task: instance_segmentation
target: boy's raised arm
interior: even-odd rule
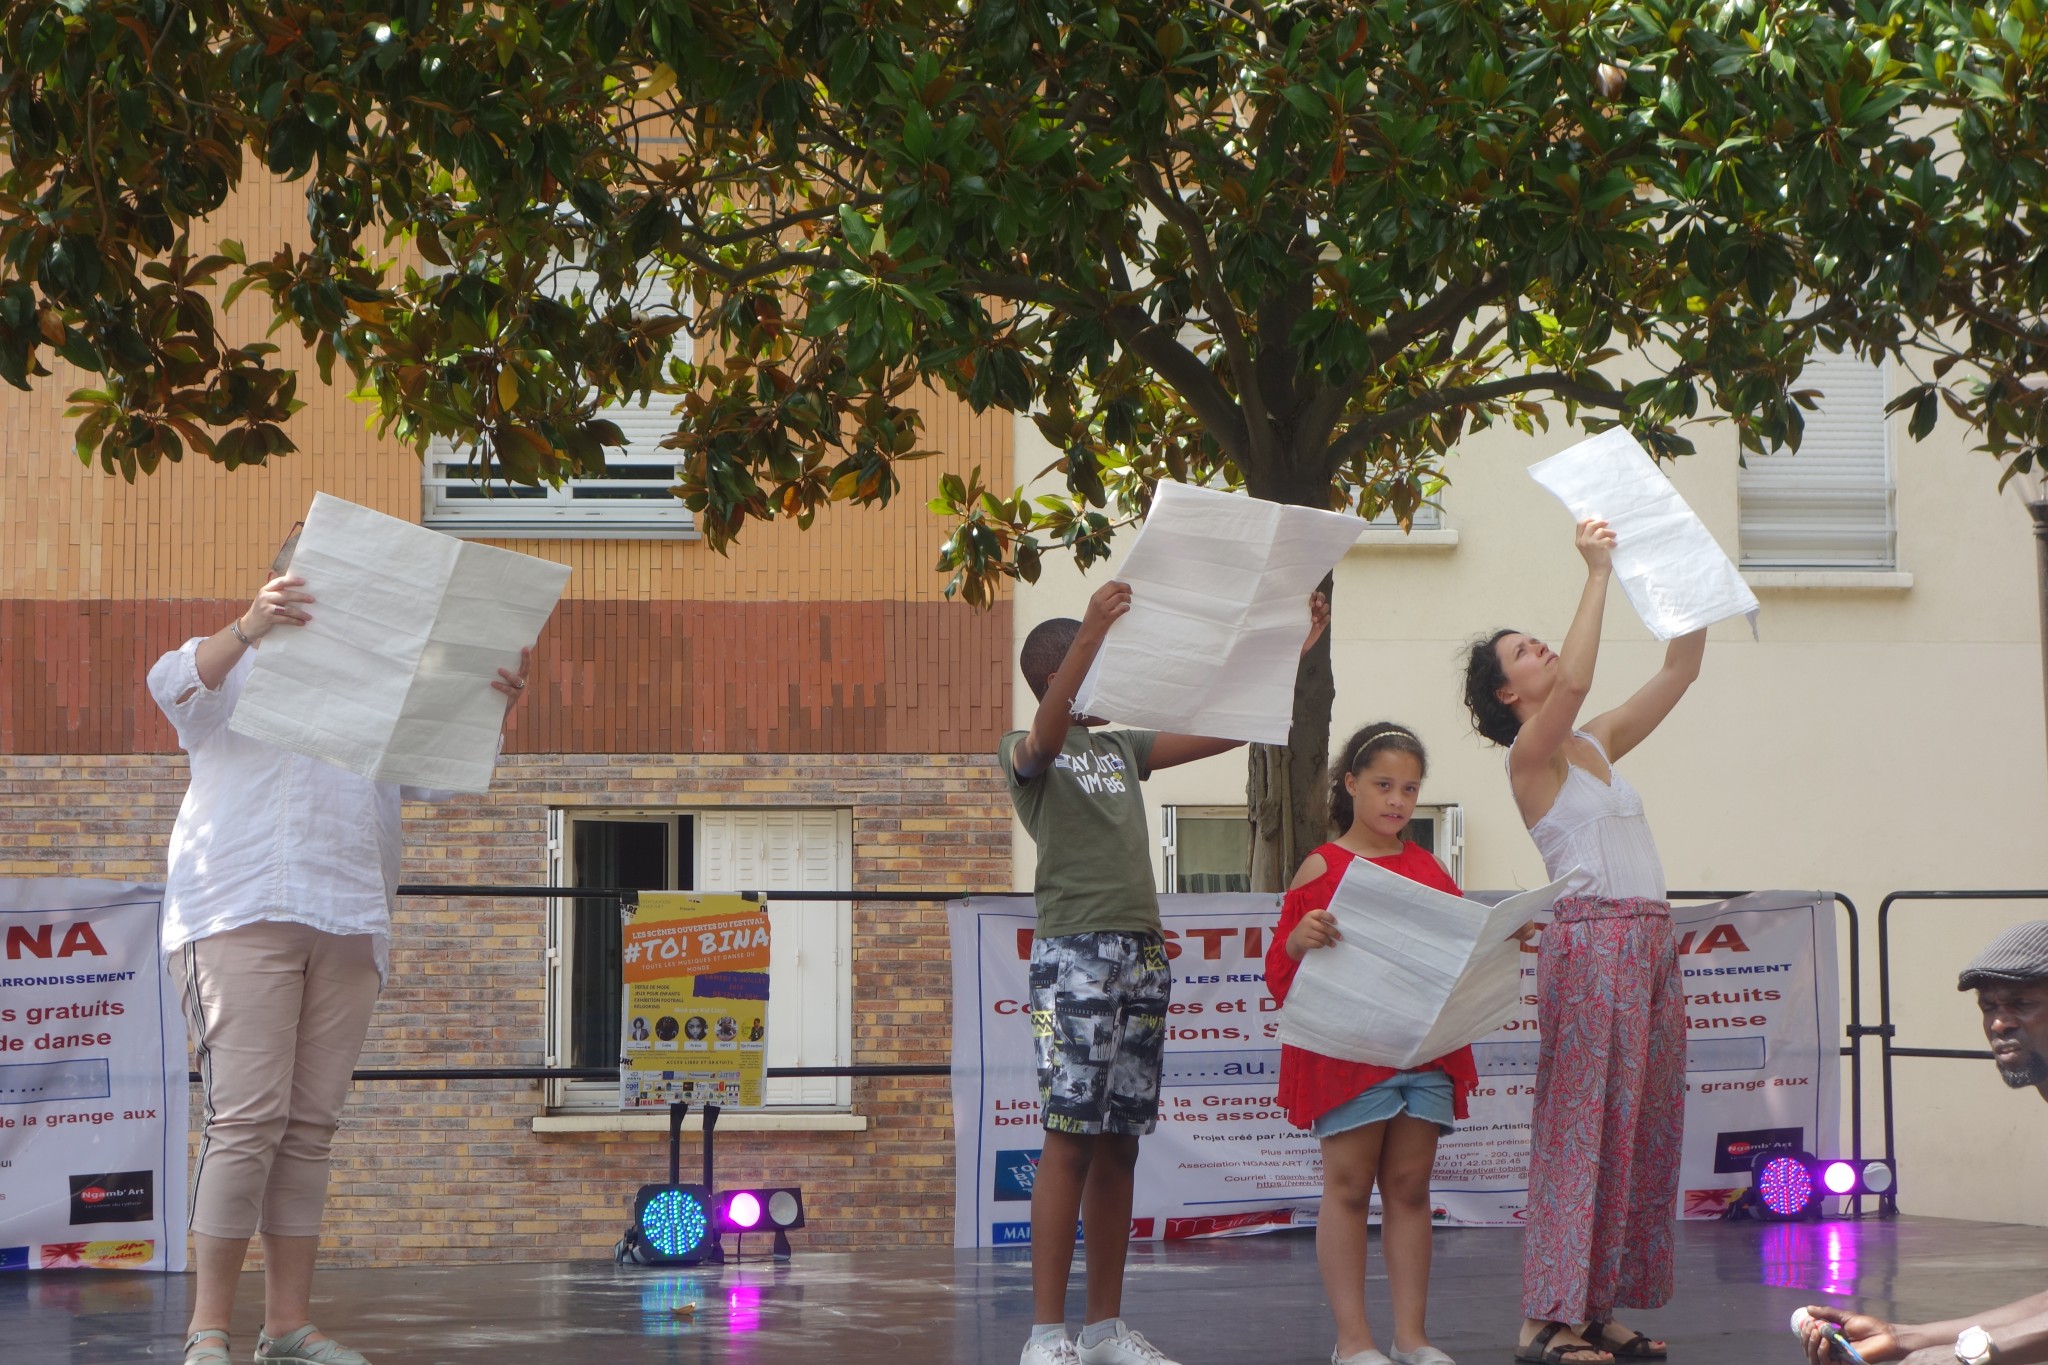
[[[1176,766],[1226,752],[1242,745],[1243,741],[1162,732],[1156,737],[1150,754],[1149,767],[1153,770]],[[1311,629],[1301,648],[1301,654],[1305,656],[1315,645],[1327,629],[1329,618],[1329,604],[1322,592],[1316,591],[1310,597]]]
[[[1028,780],[1042,773],[1062,750],[1073,719],[1072,703],[1111,624],[1130,609],[1131,590],[1128,584],[1110,580],[1091,596],[1080,626],[1058,669],[1051,676],[1028,733],[1015,745],[1011,763],[1019,780]]]

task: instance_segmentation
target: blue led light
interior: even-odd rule
[[[693,1191],[671,1188],[661,1191],[647,1202],[640,1215],[641,1230],[649,1245],[663,1256],[676,1257],[688,1255],[704,1243],[708,1230],[707,1212],[701,1198]]]

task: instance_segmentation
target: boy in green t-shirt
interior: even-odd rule
[[[1138,730],[1097,732],[1098,718],[1072,716],[1072,702],[1110,626],[1130,608],[1130,586],[1111,581],[1092,595],[1083,620],[1049,619],[1029,632],[1019,664],[1039,703],[1031,728],[1004,736],[999,752],[1016,809],[1039,851],[1034,891],[1038,916],[1030,969],[1031,1015],[1045,1134],[1032,1192],[1034,1326],[1019,1365],[1170,1365],[1163,1354],[1121,1321],[1121,1295],[1139,1138],[1156,1124],[1163,1041],[1171,983],[1153,884],[1145,807],[1138,783],[1154,771],[1225,752],[1242,742]],[[1065,1335],[1065,1305],[1077,1217],[1083,1220],[1087,1252],[1084,1326],[1078,1346]],[[1327,625],[1327,604],[1315,594],[1305,653]]]

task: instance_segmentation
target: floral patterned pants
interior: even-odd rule
[[[1540,943],[1538,1013],[1540,1040],[1524,1262],[1524,1312],[1529,1318],[1573,1322],[1610,1319],[1616,1307],[1653,1308],[1668,1303],[1673,1291],[1673,1232],[1683,1126],[1686,1017],[1668,903],[1569,896],[1560,900]]]

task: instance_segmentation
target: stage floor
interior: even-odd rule
[[[1012,1365],[1031,1320],[1027,1252],[926,1250],[806,1255],[800,1245],[791,1263],[749,1262],[716,1270],[656,1271],[585,1262],[324,1271],[316,1282],[315,1318],[381,1365],[488,1365],[602,1361],[610,1365],[792,1365],[822,1361]],[[1784,1225],[1685,1223],[1678,1228],[1678,1296],[1669,1308],[1630,1319],[1673,1343],[1673,1365],[1740,1365],[1800,1359],[1786,1323],[1793,1308],[1805,1302],[1841,1300],[1906,1321],[1947,1318],[2040,1291],[2048,1253],[2048,1229],[1912,1218]],[[1328,1361],[1332,1339],[1307,1232],[1133,1248],[1126,1290],[1127,1320],[1187,1365]],[[89,1365],[177,1359],[190,1279],[122,1273],[0,1274],[0,1360],[13,1365]],[[1509,1230],[1444,1229],[1437,1234],[1430,1321],[1435,1342],[1463,1361],[1507,1362],[1517,1315],[1520,1235]],[[250,1312],[236,1322],[236,1360],[253,1350],[261,1286],[245,1281]],[[1368,1301],[1376,1323],[1386,1322],[1386,1286],[1376,1254]]]

